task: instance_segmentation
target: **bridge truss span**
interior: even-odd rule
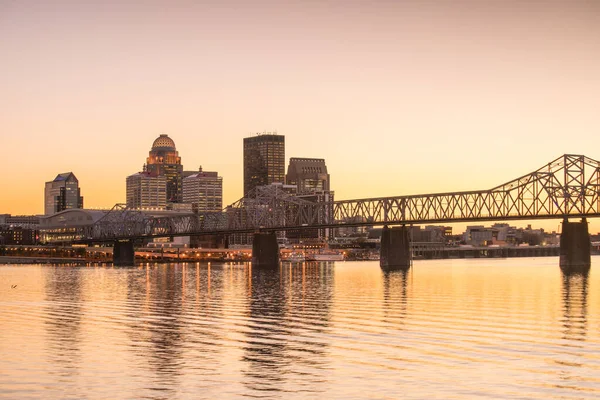
[[[600,216],[600,163],[587,157],[579,155],[564,155],[533,172],[489,190],[404,196],[368,199],[339,201],[334,203],[334,218],[339,221],[357,221],[364,220],[378,224],[435,223],[497,220]]]
[[[331,201],[328,196],[315,197],[297,196],[286,192],[283,186],[271,185],[257,188],[246,198],[241,199],[227,207],[222,212],[200,213],[185,212],[181,213],[151,213],[128,209],[123,205],[117,205],[102,218],[93,224],[80,229],[78,237],[87,242],[104,241],[127,238],[143,238],[212,234],[228,234],[259,231],[280,231],[310,228],[331,228],[349,226],[393,225],[538,219],[543,218],[589,217],[600,216],[600,162],[581,155],[565,154],[533,172],[488,190],[470,191],[351,200]]]

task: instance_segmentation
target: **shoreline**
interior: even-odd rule
[[[80,264],[86,264],[92,261],[84,258],[56,257],[39,257],[17,256],[0,256],[0,265],[13,264],[71,264],[75,263]]]

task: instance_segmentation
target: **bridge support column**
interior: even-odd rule
[[[559,263],[561,270],[568,273],[577,272],[586,272],[590,269],[591,263],[591,248],[590,237],[588,231],[587,218],[583,218],[581,222],[569,222],[566,217],[563,221],[562,232],[560,239],[560,259]]]
[[[410,244],[409,231],[406,226],[388,228],[386,225],[382,230],[380,256],[380,267],[384,270],[407,270],[410,268],[412,259],[410,249]]]
[[[133,266],[135,262],[135,253],[134,249],[133,240],[118,240],[114,242],[113,249],[113,266]]]
[[[257,232],[253,235],[252,258],[252,266],[262,268],[271,268],[279,266],[279,248],[275,232],[265,233],[261,232]]]

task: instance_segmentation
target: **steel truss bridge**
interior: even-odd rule
[[[227,207],[222,212],[204,213],[181,213],[175,216],[153,216],[118,204],[93,225],[76,229],[82,242],[97,242],[127,239],[245,233],[259,231],[283,231],[312,228],[334,228],[338,227],[488,221],[589,217],[600,216],[600,162],[582,155],[565,154],[533,172],[488,190],[332,201],[325,195],[305,196],[289,195],[278,184],[258,188],[246,198],[241,199]]]

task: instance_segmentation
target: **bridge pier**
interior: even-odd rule
[[[133,240],[115,240],[113,247],[113,266],[134,266],[135,260],[135,254]]]
[[[567,273],[577,273],[589,271],[591,264],[591,248],[590,237],[588,231],[588,226],[586,218],[583,218],[581,222],[570,222],[565,218],[562,225],[562,231],[560,239],[560,259],[559,263],[561,270]]]
[[[396,227],[388,228],[386,225],[382,230],[380,256],[380,267],[384,270],[407,270],[411,267],[412,256],[411,258],[409,231],[404,224],[400,227]]]
[[[265,232],[257,232],[253,235],[252,258],[252,266],[262,268],[271,268],[279,266],[279,246],[275,232],[263,233]]]

